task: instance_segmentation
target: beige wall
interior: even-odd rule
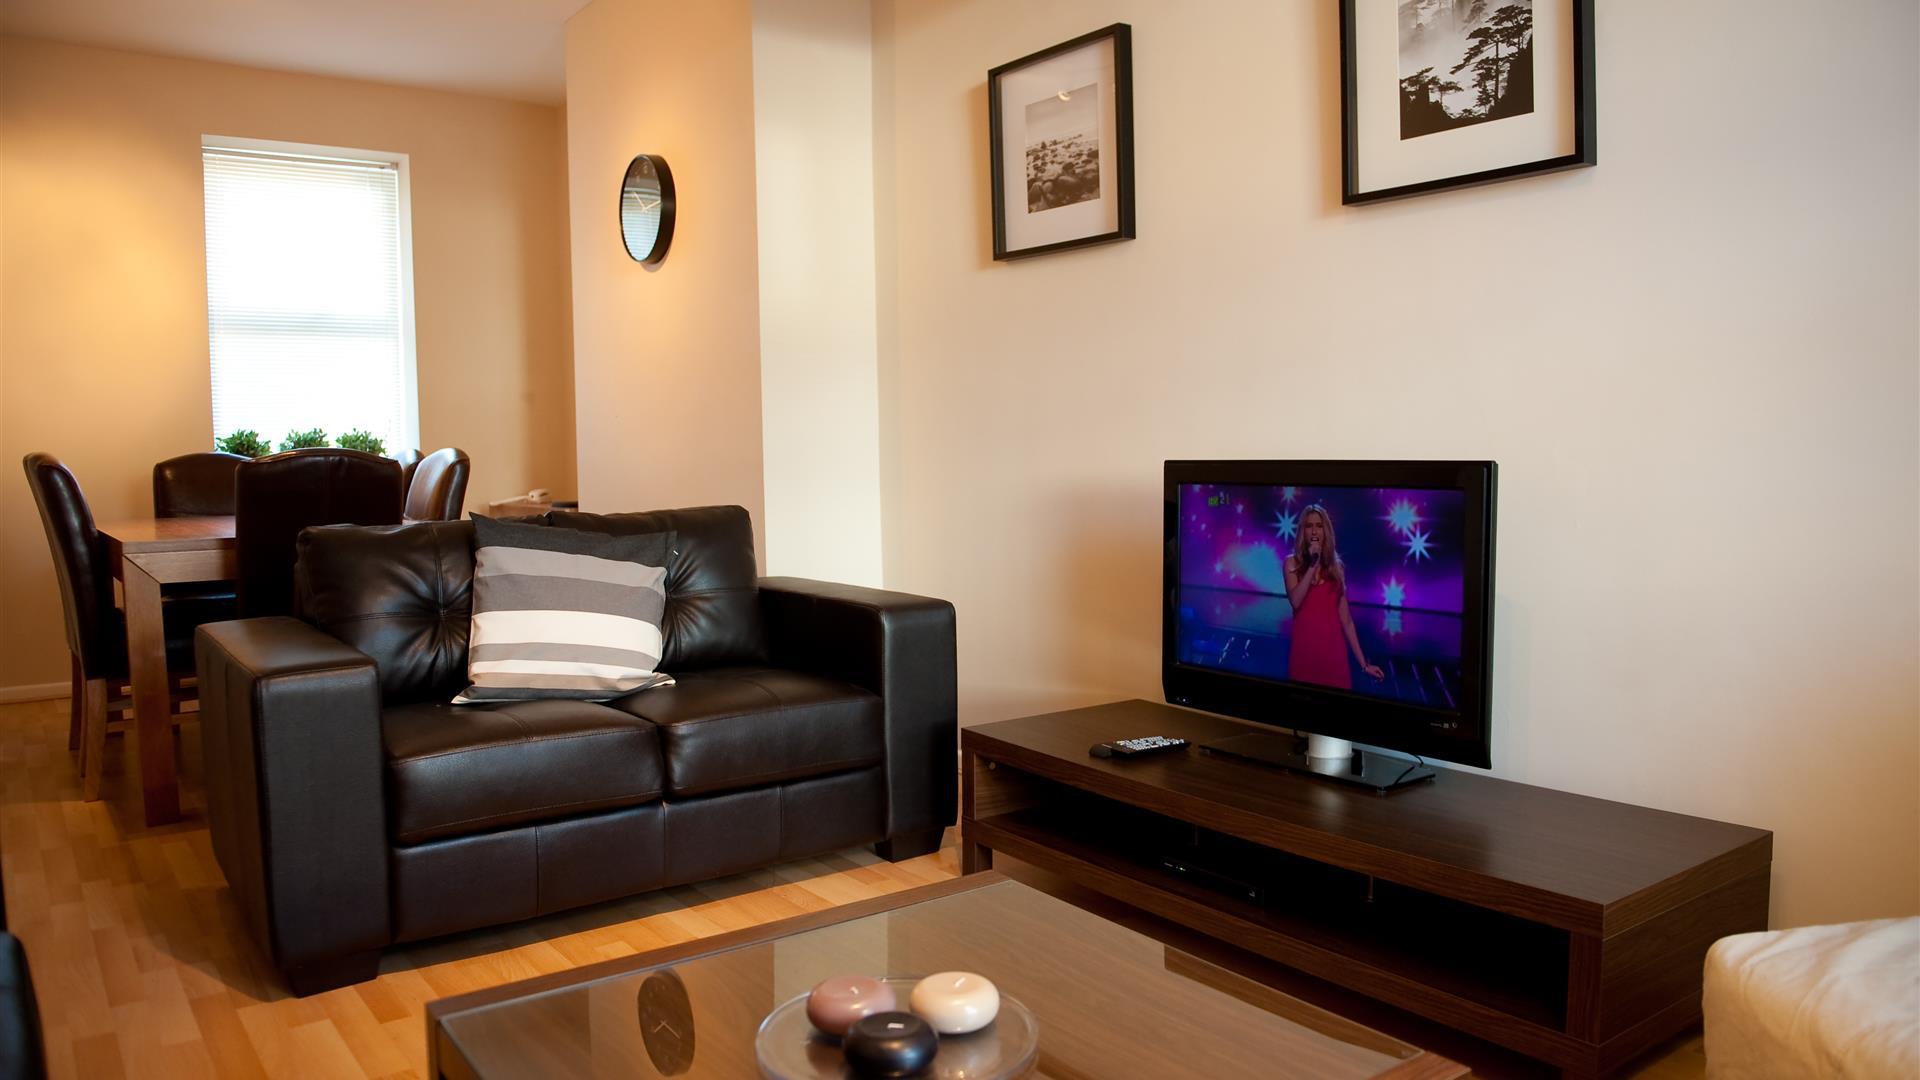
[[[470,506],[542,486],[570,495],[574,480],[563,115],[552,107],[0,37],[0,221],[0,459],[12,463],[31,450],[50,450],[72,465],[100,519],[150,514],[150,469],[155,460],[211,445],[200,138],[213,134],[404,152],[410,156],[420,418],[423,446],[459,445],[474,457]],[[9,463],[0,492],[0,688],[65,680],[67,668],[57,595],[41,528],[17,467]]]
[[[881,507],[876,337],[872,6],[870,0],[755,0],[753,18],[755,162],[757,176],[761,394],[768,572],[866,585],[881,584]]]
[[[750,0],[690,4],[651,0],[597,0],[570,19],[567,29],[568,154],[572,212],[573,314],[580,491],[585,509],[607,511],[728,503],[746,506],[764,543],[752,65]],[[626,256],[617,227],[618,190],[628,162],[639,152],[665,157],[679,193],[675,232],[665,262],[650,271]]]
[[[1492,457],[1502,464],[1493,759],[1501,776],[1775,829],[1774,921],[1795,923],[1920,911],[1920,638],[1917,199],[1916,10],[1910,0],[1804,5],[1636,0],[1598,4],[1600,166],[1590,170],[1352,210],[1340,206],[1336,4],[1247,0],[1178,5],[1131,0],[879,2],[876,103],[882,136],[881,349],[888,584],[950,598],[959,609],[962,710],[969,723],[1125,695],[1158,698],[1159,464],[1167,457]],[[990,263],[984,71],[994,65],[1118,20],[1134,25],[1139,240],[1008,265]]]

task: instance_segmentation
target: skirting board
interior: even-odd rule
[[[71,692],[70,682],[55,682],[50,683],[4,687],[0,687],[0,704],[6,704],[68,698]]]

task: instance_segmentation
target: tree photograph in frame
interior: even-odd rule
[[[1340,0],[1342,57],[1343,203],[1356,204],[1593,165],[1596,161],[1594,106],[1593,0]]]
[[[992,69],[988,76],[994,259],[1005,260],[1134,237],[1130,26],[1116,24]]]

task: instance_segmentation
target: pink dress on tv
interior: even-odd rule
[[[1294,613],[1289,656],[1289,677],[1294,680],[1344,689],[1351,689],[1351,678],[1344,632],[1339,615],[1341,589],[1334,583],[1322,580],[1310,586],[1301,607]]]

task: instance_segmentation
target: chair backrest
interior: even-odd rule
[[[54,456],[38,452],[26,455],[22,463],[46,533],[63,604],[69,648],[89,678],[105,677],[109,660],[108,637],[113,631],[113,593],[110,574],[91,510],[72,472]]]
[[[419,462],[407,491],[404,518],[415,521],[440,520],[459,520],[462,515],[470,471],[470,460],[465,451],[450,447],[433,452]]]
[[[240,614],[244,617],[287,614],[293,611],[293,575],[298,534],[307,526],[331,524],[384,525],[400,523],[402,505],[401,468],[394,460],[354,450],[317,448],[285,452],[242,463],[235,472],[235,536]]]
[[[402,489],[403,495],[410,490],[412,480],[416,469],[422,459],[422,453],[416,448],[409,448],[394,454],[393,458],[400,464],[402,471]]]
[[[152,474],[154,515],[162,518],[189,515],[233,515],[235,503],[235,472],[238,466],[249,459],[240,455],[221,452],[204,452],[181,455],[156,463]]]

